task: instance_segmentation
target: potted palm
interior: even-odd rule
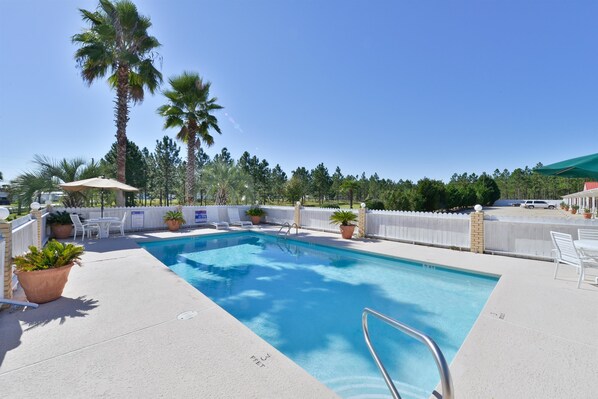
[[[346,239],[351,239],[354,232],[355,226],[352,222],[357,221],[357,215],[349,210],[338,210],[333,213],[330,217],[331,223],[339,225],[342,237]]]
[[[181,228],[179,227],[186,222],[181,211],[167,211],[163,218],[163,219],[167,226],[170,231],[177,231]]]
[[[65,244],[59,242],[55,240],[51,240],[44,248],[40,250],[34,246],[29,247],[30,252],[14,258],[16,269],[15,273],[23,289],[28,300],[37,303],[44,303],[52,301],[60,297],[66,284],[71,269],[74,264],[80,265],[80,258],[84,251],[83,247],[69,243]]]
[[[567,204],[563,201],[560,203],[560,208],[564,210]]]
[[[51,226],[51,230],[54,237],[58,239],[62,239],[69,238],[72,233],[73,226],[71,221],[70,214],[66,211],[58,211],[48,215],[46,223]]]
[[[591,213],[590,209],[588,208],[584,208],[584,212],[583,215],[585,219],[591,219],[592,214]]]
[[[246,212],[246,216],[247,214],[250,218],[253,224],[256,225],[260,224],[261,220],[262,217],[266,215],[266,211],[258,206],[257,206],[249,208]]]
[[[571,208],[571,214],[576,214],[579,209],[579,205],[572,205]]]

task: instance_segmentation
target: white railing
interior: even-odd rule
[[[301,227],[306,228],[325,231],[330,232],[338,232],[339,230],[338,226],[331,224],[329,219],[333,212],[334,212],[338,209],[330,208],[301,208]]]
[[[284,206],[261,206],[261,208],[265,210],[266,214],[265,218],[265,222],[267,223],[283,225],[285,223],[294,224],[294,207]]]
[[[41,238],[41,242],[42,246],[46,244],[49,238],[48,230],[49,226],[47,224],[47,218],[49,214],[50,213],[46,212],[42,214],[41,223],[41,233],[42,237]]]
[[[33,220],[26,216],[30,219],[24,223],[20,224],[15,229],[13,220],[12,241],[12,256],[15,257],[26,253],[31,245],[37,246],[38,241],[37,224],[37,220],[33,219]],[[24,218],[20,218],[19,220]]]
[[[485,252],[506,254],[547,259],[552,257],[551,253],[553,246],[550,235],[550,230],[570,234],[576,239],[578,235],[578,228],[598,228],[598,220],[570,219],[565,222],[561,219],[520,218],[514,217],[486,217],[484,221]]]
[[[0,238],[0,298],[4,298],[4,273],[5,263],[4,265],[5,259],[5,251],[6,243],[4,239]]]
[[[416,243],[428,244],[447,247],[470,248],[470,215],[460,214],[428,213],[395,211],[367,211],[366,224],[366,236]]]

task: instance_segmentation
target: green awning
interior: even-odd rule
[[[541,167],[533,170],[543,175],[575,178],[583,178],[598,179],[598,153],[596,153],[559,162]]]

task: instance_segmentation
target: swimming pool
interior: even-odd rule
[[[241,232],[140,243],[146,250],[203,293],[342,397],[382,397],[390,395],[365,344],[361,328],[361,312],[367,306],[428,334],[437,342],[449,363],[453,359],[497,282],[497,278],[457,271],[410,261],[317,245],[250,232]],[[432,357],[424,346],[375,319],[370,319],[370,334],[377,350],[404,398],[428,398],[438,381],[438,374]]]

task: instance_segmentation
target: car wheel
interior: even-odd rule
[[[555,206],[551,205],[550,206],[549,204],[548,209],[555,209]]]
[[[529,205],[528,208],[529,209],[534,209],[534,206],[533,205]]]

